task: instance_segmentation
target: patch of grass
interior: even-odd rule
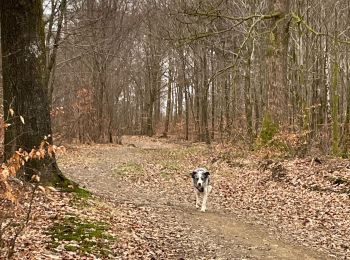
[[[177,161],[161,161],[160,163],[163,167],[165,171],[167,170],[172,172],[181,170],[181,167],[179,162]]]
[[[170,149],[144,149],[139,151],[146,156],[150,156],[153,158],[166,158],[172,160],[179,160],[187,158],[188,156],[192,156],[200,153],[206,150],[206,147],[200,145],[194,144],[190,146],[183,146],[178,148]]]
[[[179,162],[177,161],[168,161],[164,160],[159,162],[162,167],[162,168],[160,171],[160,176],[166,179],[169,179],[171,175],[172,175],[177,172],[181,171],[181,166]]]
[[[79,247],[76,245],[75,245],[68,244],[63,247],[68,251],[77,251]]]
[[[106,256],[111,254],[110,245],[111,241],[115,241],[114,237],[106,233],[109,227],[106,223],[102,222],[94,222],[84,221],[80,219],[75,216],[70,216],[63,219],[59,222],[54,224],[47,233],[51,236],[52,241],[49,245],[50,248],[54,248],[58,247],[61,243],[65,244],[64,248],[68,251],[74,251],[83,254],[87,253],[92,254],[99,256]]]
[[[178,159],[184,159],[190,156],[196,155],[202,153],[207,150],[206,146],[203,146],[194,144],[194,145],[189,146],[185,147],[180,148],[182,149],[177,149],[175,152]]]
[[[143,169],[142,165],[134,162],[127,162],[117,166],[113,169],[113,173],[119,175],[132,173],[141,172],[143,171]]]
[[[219,158],[229,163],[236,160],[237,159],[246,158],[247,156],[245,152],[243,151],[224,151],[219,154],[218,157]]]
[[[173,150],[165,149],[159,148],[161,149],[146,148],[141,150],[140,149],[140,153],[144,156],[149,156],[153,158],[162,157],[170,158],[174,158],[175,154],[175,151]]]
[[[169,172],[165,171],[161,171],[160,174],[161,177],[167,180],[170,180],[170,176]]]

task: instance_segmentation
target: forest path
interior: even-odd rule
[[[132,259],[137,258],[152,259],[328,259],[320,253],[303,246],[297,246],[286,240],[274,232],[248,219],[242,214],[234,209],[226,206],[221,202],[223,192],[214,184],[223,182],[225,177],[214,173],[213,179],[214,187],[208,201],[208,212],[202,213],[194,208],[194,195],[189,174],[192,169],[200,165],[207,166],[210,151],[203,145],[190,145],[168,143],[162,140],[134,137],[129,137],[124,140],[124,145],[100,145],[71,147],[69,156],[65,156],[60,159],[61,168],[66,175],[97,195],[104,198],[107,204],[111,205],[120,218],[121,223],[131,235],[128,243],[135,244],[132,252],[125,253],[125,250],[130,250],[130,246],[121,246],[120,252],[125,254],[119,258]],[[122,242],[123,234],[117,234]]]

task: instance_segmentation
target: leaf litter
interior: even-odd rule
[[[284,259],[295,259],[298,254],[302,257],[308,255],[310,259],[346,259],[350,255],[349,246],[350,223],[348,217],[350,212],[349,193],[350,165],[348,160],[322,158],[322,163],[313,163],[313,158],[268,160],[257,155],[249,154],[220,145],[214,145],[209,148],[203,144],[175,144],[164,140],[136,137],[129,137],[124,141],[125,145],[80,145],[68,149],[68,154],[61,157],[60,162],[63,171],[73,179],[89,189],[94,195],[87,205],[81,206],[71,203],[73,195],[53,192],[39,198],[33,219],[21,238],[16,255],[20,259],[43,259],[59,257],[67,259],[93,259],[97,257],[119,259],[261,259],[269,258],[280,259],[281,255],[276,248],[287,248],[291,251],[289,256],[284,255]],[[101,221],[109,223],[108,233],[115,237],[110,246],[110,255],[106,257],[65,250],[64,246],[58,251],[53,251],[46,246],[52,238],[46,232],[54,222],[71,214],[90,221]],[[189,172],[197,166],[205,166],[209,168],[214,188],[208,202],[208,213],[200,214],[194,208],[194,199]],[[253,240],[254,236],[259,237],[259,241]]]

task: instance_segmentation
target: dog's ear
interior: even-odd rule
[[[210,174],[207,170],[204,174],[205,177],[208,177]]]
[[[193,179],[196,173],[195,171],[194,171],[190,174]]]

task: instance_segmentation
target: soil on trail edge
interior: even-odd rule
[[[135,258],[152,259],[330,259],[321,253],[302,246],[295,245],[273,232],[257,224],[242,220],[239,213],[225,210],[215,203],[218,192],[215,188],[215,177],[213,192],[208,199],[208,212],[202,213],[194,208],[194,196],[189,175],[190,170],[198,166],[203,162],[207,148],[201,145],[191,146],[167,143],[163,140],[135,137],[129,137],[124,140],[124,145],[101,145],[68,147],[68,154],[63,156],[59,160],[61,168],[66,175],[104,200],[115,209],[113,214],[118,215],[122,226],[130,235],[127,239],[127,233],[115,234],[122,245],[117,245],[115,249],[116,259],[131,259]],[[128,252],[130,245],[134,245],[133,252]],[[123,243],[129,238],[129,243]]]

